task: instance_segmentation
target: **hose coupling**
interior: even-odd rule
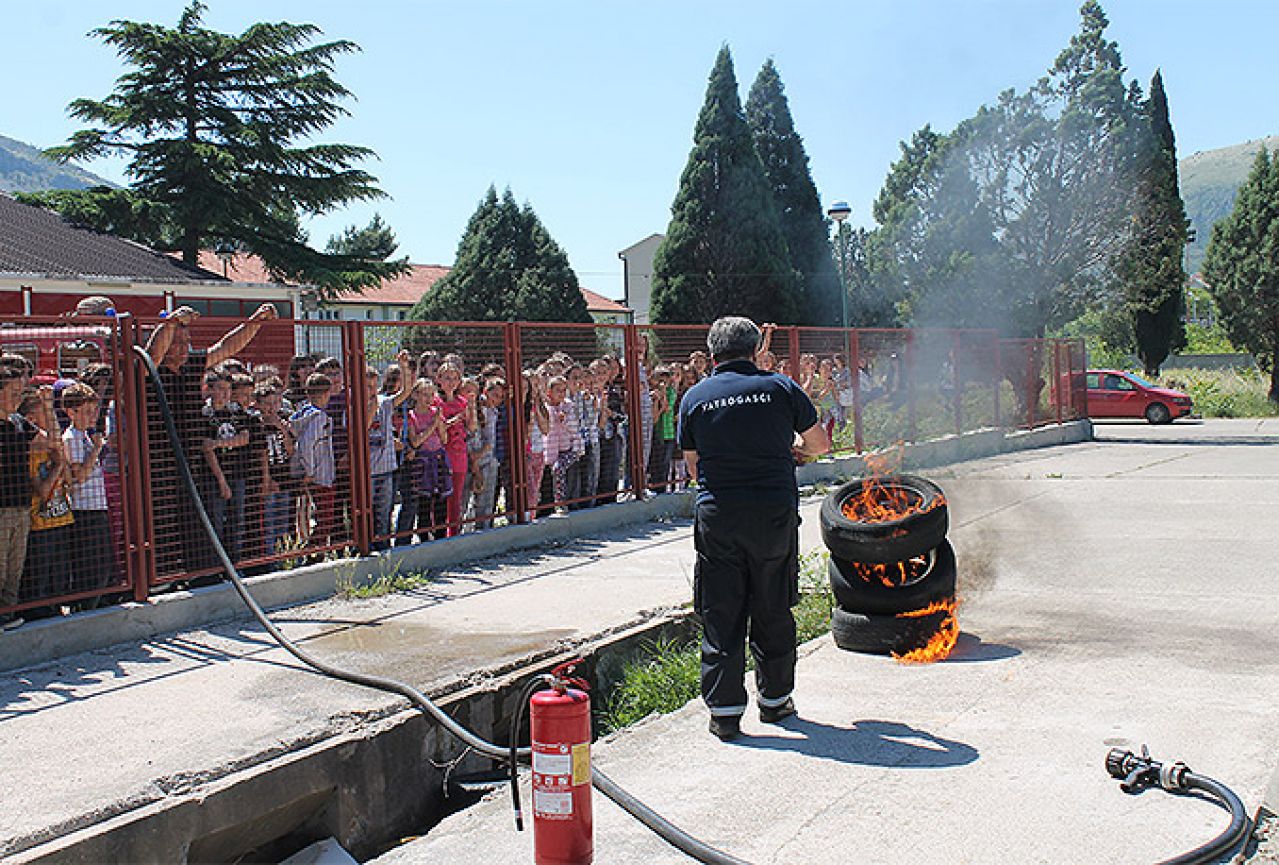
[[[1158,786],[1167,791],[1178,792],[1188,789],[1185,781],[1189,768],[1182,762],[1162,763],[1152,758],[1147,747],[1143,744],[1140,755],[1121,749],[1111,749],[1106,756],[1105,765],[1109,774],[1116,779],[1121,779],[1121,789],[1130,794],[1137,794],[1147,787]]]

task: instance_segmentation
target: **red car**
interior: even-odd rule
[[[1175,419],[1189,415],[1192,410],[1192,399],[1188,394],[1155,385],[1130,372],[1114,370],[1089,370],[1086,375],[1089,416],[1095,418],[1144,418],[1151,424],[1171,423]]]

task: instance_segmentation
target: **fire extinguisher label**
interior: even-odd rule
[[[566,776],[572,773],[575,754],[571,755],[567,753],[550,753],[534,750],[532,757],[532,766],[533,772],[540,775],[555,776]],[[573,746],[575,751],[577,746]]]
[[[533,801],[535,816],[556,817],[572,816],[573,812],[573,798],[571,792],[553,792],[538,790],[534,790]]]
[[[580,785],[589,783],[591,777],[590,742],[572,745],[572,785]]]

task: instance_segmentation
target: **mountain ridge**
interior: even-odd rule
[[[8,193],[89,188],[93,186],[112,186],[116,185],[88,171],[69,164],[60,164],[46,157],[40,149],[20,141],[0,135],[0,192]]]
[[[1210,150],[1197,152],[1178,161],[1181,191],[1187,214],[1196,233],[1196,242],[1187,245],[1186,268],[1189,275],[1197,272],[1201,267],[1210,237],[1213,224],[1229,215],[1233,209],[1238,190],[1246,179],[1258,152],[1263,145],[1272,153],[1279,152],[1279,134]]]

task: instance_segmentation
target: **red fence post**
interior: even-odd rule
[[[367,363],[364,350],[363,323],[352,321],[342,324],[343,366],[346,372],[344,385],[347,399],[348,462],[351,506],[352,540],[360,555],[370,555],[372,534],[371,478],[369,452],[369,427],[366,372]]]
[[[962,395],[964,379],[962,373],[963,339],[962,332],[957,331],[953,334],[952,343],[952,358],[951,367],[953,394],[953,405],[956,435],[963,435],[963,414]]]
[[[1001,413],[1001,395],[1004,376],[1002,362],[1002,341],[996,332],[993,338],[993,355],[994,377],[993,409],[994,425],[996,429],[1002,428]]]
[[[633,325],[626,328],[624,339],[625,364],[623,369],[628,419],[628,455],[633,494],[637,500],[645,498],[647,470],[644,460],[642,430],[643,422],[640,388],[639,365],[644,355],[638,327]]]
[[[520,323],[512,322],[505,326],[503,335],[504,341],[505,365],[509,380],[508,395],[507,451],[512,501],[507,503],[508,523],[524,523],[528,521],[529,499],[526,444],[528,440],[527,419],[524,408],[527,397],[527,386],[524,380],[521,345],[522,329]]]
[[[1061,375],[1061,344],[1054,340],[1053,344],[1053,368],[1054,386],[1053,390],[1055,407],[1056,422],[1059,426],[1063,420],[1063,397]]]
[[[138,344],[137,320],[126,313],[116,318],[118,340],[115,362],[117,376],[116,413],[117,447],[120,451],[120,485],[123,504],[125,552],[125,570],[135,602],[144,602],[149,595],[149,587],[154,574],[154,547],[150,522],[148,486],[140,481],[149,475],[149,466],[142,461],[150,449],[145,446],[146,428],[142,408],[145,391],[133,347]]]
[[[1034,340],[1028,340],[1026,346],[1026,359],[1025,380],[1027,413],[1026,424],[1028,429],[1034,429],[1036,420],[1038,399],[1038,387],[1039,373],[1035,368],[1035,363],[1042,351],[1042,344]]]
[[[158,583],[158,563],[154,503],[150,479],[152,473],[151,456],[153,444],[150,440],[150,413],[153,409],[149,402],[147,381],[139,360],[131,357],[127,360],[133,367],[135,381],[133,403],[129,418],[136,432],[136,455],[131,481],[138,502],[136,507],[140,518],[138,539],[141,544],[139,553],[142,566],[140,573],[146,584],[144,592],[149,592],[150,586]],[[141,336],[140,328],[135,318],[135,338]],[[171,470],[176,471],[176,464]]]
[[[903,374],[906,378],[907,398],[907,440],[911,442],[915,441],[917,437],[917,407],[915,381],[915,353],[914,349],[915,335],[915,330],[907,330],[903,362]]]
[[[854,442],[856,451],[859,455],[864,452],[864,444],[862,410],[862,401],[860,391],[860,372],[861,368],[859,332],[854,329],[850,331],[849,344],[849,365],[848,369],[851,375],[853,399]]]
[[[800,361],[801,355],[799,337],[799,328],[796,326],[790,326],[785,328],[788,338],[788,365],[792,379],[798,382],[801,374],[800,365]]]

